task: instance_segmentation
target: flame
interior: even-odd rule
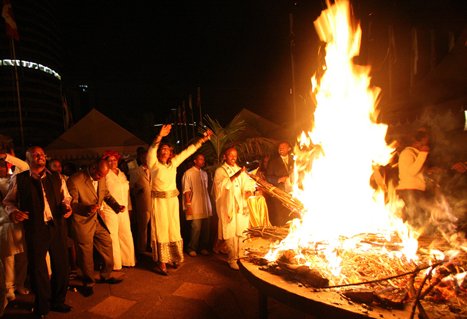
[[[357,250],[364,254],[374,248],[364,242],[359,234],[376,234],[380,238],[384,238],[389,242],[397,243],[397,250],[382,246],[379,253],[397,258],[404,256],[409,260],[415,259],[418,244],[413,232],[395,213],[400,209],[402,204],[396,200],[389,201],[381,189],[375,190],[369,183],[378,165],[386,165],[393,156],[394,148],[386,143],[387,125],[376,123],[379,88],[370,86],[370,67],[353,64],[353,59],[359,54],[361,35],[361,28],[351,20],[350,6],[348,1],[340,0],[329,6],[313,24],[321,40],[326,43],[325,67],[319,72],[322,76],[312,78],[313,93],[317,101],[312,132],[302,132],[295,147],[295,166],[293,195],[303,203],[305,208],[300,219],[294,220],[291,225],[289,235],[280,243],[271,249],[265,258],[271,260],[276,260],[282,251],[292,249],[297,253],[296,258],[303,259],[302,250],[311,247],[326,260],[325,265],[328,272],[335,276],[340,276],[343,260],[342,250]]]

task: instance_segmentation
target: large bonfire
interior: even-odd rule
[[[394,196],[391,187],[383,189],[370,185],[370,181],[381,166],[388,164],[394,153],[394,148],[386,142],[387,125],[376,122],[378,97],[380,90],[370,84],[370,67],[353,64],[354,58],[359,55],[361,34],[360,26],[352,21],[349,2],[340,0],[331,5],[323,12],[314,24],[321,41],[326,42],[325,65],[312,80],[313,94],[317,101],[312,130],[301,134],[295,147],[295,164],[293,197],[303,204],[300,219],[293,220],[287,236],[281,241],[274,244],[264,258],[270,262],[281,263],[291,269],[305,266],[316,271],[318,277],[324,279],[316,281],[318,287],[340,287],[367,283],[374,289],[377,283],[399,289],[411,286],[401,300],[417,294],[413,291],[421,287],[421,283],[414,284],[414,273],[430,274],[431,279],[436,272],[435,266],[445,265],[466,248],[464,242],[454,231],[443,233],[444,247],[419,247],[419,230],[413,228],[401,219],[403,203]],[[439,281],[453,280],[457,284],[465,277],[465,270],[457,264],[455,270],[444,271]],[[384,283],[378,281],[387,278]]]

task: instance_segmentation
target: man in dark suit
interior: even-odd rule
[[[146,252],[148,245],[148,228],[152,206],[151,189],[150,179],[151,179],[149,168],[147,166],[147,150],[143,148],[138,148],[137,153],[137,161],[139,166],[130,172],[130,186],[135,204],[133,206],[136,219],[136,251],[140,256]]]
[[[52,173],[46,169],[46,155],[41,147],[33,146],[26,151],[26,159],[30,169],[13,177],[9,190],[3,202],[10,219],[14,222],[23,222],[28,254],[28,266],[32,287],[35,297],[34,315],[39,318],[45,317],[49,311],[64,312],[69,312],[72,308],[64,303],[68,285],[68,262],[66,242],[66,228],[64,218],[68,218],[72,213],[70,205],[71,198],[65,184],[57,173]],[[52,270],[52,275],[49,280],[46,258],[47,251],[49,252]]]
[[[294,163],[291,153],[291,147],[289,143],[285,141],[281,141],[278,146],[278,154],[271,157],[268,163],[266,174],[267,181],[277,187],[284,191],[289,192],[291,191],[291,187],[290,176],[292,175]],[[289,210],[281,204],[279,200],[275,198],[269,198],[270,217],[271,223],[275,226],[284,226],[289,219],[290,221]]]
[[[113,269],[113,260],[112,243],[109,230],[100,214],[100,209],[104,200],[117,214],[126,208],[120,205],[116,201],[110,194],[106,186],[105,177],[109,171],[108,161],[100,160],[91,164],[89,168],[85,170],[77,172],[68,179],[67,184],[72,200],[71,205],[74,212],[73,217],[71,230],[75,241],[77,253],[77,263],[82,272],[83,278],[83,286],[81,291],[84,296],[89,296],[93,294],[93,287],[96,281],[94,274],[93,247],[101,255],[104,264],[100,272],[100,281],[111,283],[117,283],[121,281],[121,278],[110,277]]]

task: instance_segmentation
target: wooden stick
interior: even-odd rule
[[[421,300],[420,298],[423,287],[428,279],[431,275],[433,271],[437,265],[435,264],[436,265],[432,265],[428,273],[424,278],[417,292],[417,295],[414,303],[412,307],[411,316],[410,314],[410,319],[413,319],[415,315],[415,309],[418,307],[419,309],[419,311],[421,306],[420,301]],[[424,313],[424,309],[422,312]],[[420,303],[420,308],[419,306]]]
[[[338,288],[352,286],[367,284],[376,283],[393,279],[409,275],[420,272],[421,270],[433,267],[433,268],[441,264],[442,263],[435,263],[437,264],[426,266],[427,267],[418,268],[412,271],[405,273],[387,277],[373,280],[356,283],[351,283],[347,284],[337,285],[325,287],[323,287],[327,289],[330,288]]]

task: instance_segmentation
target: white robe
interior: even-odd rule
[[[11,177],[10,177],[0,179],[0,227],[0,256],[3,257],[12,256],[24,252],[26,248],[26,244],[23,232],[23,223],[13,223],[4,209],[2,202],[7,193]],[[29,170],[29,165],[20,159],[8,154],[7,153],[5,161],[15,166],[13,174],[14,175],[18,174],[26,170]]]
[[[114,270],[120,269],[124,266],[135,267],[135,258],[134,245],[129,214],[129,210],[131,210],[131,202],[129,199],[129,182],[123,172],[120,170],[117,176],[111,169],[106,176],[106,184],[110,193],[120,205],[125,206],[125,210],[117,214],[111,207],[104,202],[103,207],[103,214],[105,223],[109,229],[112,242],[114,265]]]
[[[232,167],[225,163],[216,170],[214,178],[214,188],[216,207],[219,219],[218,238],[226,240],[235,236],[242,237],[244,231],[248,228],[249,222],[249,212],[247,200],[245,193],[248,191],[254,192],[255,188],[255,182],[245,173],[243,172],[231,182],[230,177],[236,173],[241,168],[236,165]],[[231,220],[229,223],[229,216]]]
[[[183,262],[183,242],[180,230],[179,205],[179,200],[177,196],[169,198],[157,198],[153,196],[153,203],[151,215],[151,244],[153,251],[153,259],[166,263],[171,262]],[[154,144],[148,149],[147,162],[151,172],[151,188],[152,192],[165,192],[177,190],[176,179],[177,167],[200,147],[198,144],[189,146],[182,152],[174,156],[168,164],[161,163],[157,158],[157,150],[160,144]]]

